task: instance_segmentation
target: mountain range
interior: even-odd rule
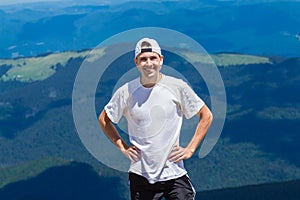
[[[204,158],[200,159],[197,153],[185,163],[200,198],[217,199],[299,199],[300,162],[299,158],[300,128],[299,95],[300,75],[299,2],[244,3],[239,6],[236,2],[216,1],[188,1],[136,2],[129,1],[119,4],[94,4],[89,5],[73,4],[41,3],[0,6],[0,155],[0,199],[80,199],[105,198],[109,194],[113,194],[110,199],[128,199],[127,174],[109,167],[95,159],[87,150],[78,136],[72,113],[72,92],[77,73],[85,59],[100,42],[122,31],[146,26],[163,27],[178,31],[190,36],[205,47],[218,69],[225,86],[227,102],[227,116],[221,136],[213,150]],[[100,84],[102,89],[98,87],[95,96],[97,115],[108,99],[117,82],[116,69],[119,73],[132,67],[132,51],[119,58],[108,67]],[[205,81],[194,76],[190,64],[183,59],[169,52],[165,52],[166,66],[171,66],[186,77],[209,104],[209,94]],[[183,134],[188,134],[190,127],[183,129]],[[120,65],[129,67],[121,70]]]
[[[299,73],[300,59],[292,58],[273,58],[236,54],[215,54],[211,56],[219,64],[218,68],[223,78],[227,93],[228,110],[224,128],[221,137],[212,152],[203,159],[199,159],[197,155],[185,163],[196,186],[199,191],[285,181],[296,180],[300,177],[298,145],[300,141],[298,132],[299,126],[299,97],[295,92],[299,83]],[[95,168],[99,167],[99,162],[89,154],[81,142],[74,126],[71,107],[72,101],[72,91],[76,74],[87,53],[83,51],[51,54],[36,57],[35,64],[28,65],[33,58],[5,59],[8,64],[2,64],[1,68],[7,69],[2,76],[0,87],[3,92],[0,95],[1,103],[0,138],[1,144],[0,149],[1,153],[0,160],[4,172],[8,170],[13,166],[17,167],[31,160],[36,161],[49,158],[57,158],[69,161],[77,161],[87,163]],[[99,108],[108,100],[109,96],[100,91],[96,94],[97,108]],[[179,71],[184,72],[188,66],[180,59],[172,64]],[[198,80],[198,87],[203,88],[201,95],[206,99],[208,94],[203,80]],[[107,70],[110,75],[121,61],[124,65],[124,58],[120,58],[111,66]],[[11,72],[21,72],[24,70],[36,73],[24,74],[21,78],[10,76]],[[110,80],[104,86],[108,91],[116,84],[117,80]],[[118,172],[101,165],[110,176]],[[45,77],[43,72],[48,68],[54,70]],[[25,175],[19,174],[17,180],[27,179]],[[3,181],[9,183],[13,181],[8,175]],[[39,170],[34,170],[30,173],[38,175]],[[56,167],[55,162],[45,168]],[[182,134],[187,134],[190,129],[184,129]],[[127,60],[129,66],[130,58],[128,53]],[[44,75],[39,79],[36,74]],[[38,69],[34,66],[43,66]],[[68,59],[66,55],[72,55]],[[64,63],[63,58],[68,60]],[[267,73],[269,78],[264,77]],[[97,109],[98,113],[102,110]]]
[[[264,55],[299,56],[300,48],[300,18],[299,13],[300,3],[296,1],[275,1],[259,3],[237,3],[233,1],[155,1],[151,2],[137,1],[131,1],[115,4],[95,3],[91,5],[79,5],[71,2],[58,2],[24,4],[9,6],[0,6],[1,27],[0,32],[0,57],[7,58],[25,56],[34,56],[47,52],[59,52],[69,50],[76,50],[95,47],[102,41],[111,36],[127,30],[142,27],[163,27],[178,31],[188,35],[204,46],[206,50],[212,53],[225,52],[234,52],[247,54]]]

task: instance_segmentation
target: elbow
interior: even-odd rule
[[[213,119],[213,115],[209,108],[206,106],[205,107],[201,109],[200,114],[200,119],[204,121],[210,126],[211,122],[212,124]]]
[[[213,115],[211,111],[210,110],[208,115],[207,118],[209,125],[212,123],[213,119]]]
[[[98,119],[99,124],[102,129],[106,126],[108,121],[107,122],[108,118],[108,117],[104,109],[99,116]]]
[[[205,121],[208,126],[210,126],[213,120],[213,115],[211,111],[209,109],[202,117],[203,121]]]
[[[207,117],[210,122],[214,121],[213,120],[213,115],[211,111],[209,110],[208,109]]]

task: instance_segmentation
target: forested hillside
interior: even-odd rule
[[[186,166],[198,191],[210,190],[249,185],[296,180],[300,177],[298,145],[300,140],[296,130],[299,130],[299,98],[295,92],[299,82],[299,71],[300,63],[298,58],[287,58],[261,57],[237,54],[213,54],[212,57],[217,64],[225,85],[228,105],[226,121],[221,137],[212,152],[203,159],[199,159],[196,155],[186,162]],[[74,126],[71,106],[72,102],[72,90],[76,74],[87,52],[69,52],[70,57],[63,62],[58,56],[65,57],[66,53],[39,56],[34,65],[18,65],[21,63],[28,63],[34,58],[23,58],[22,62],[17,59],[11,59],[1,60],[2,71],[0,112],[0,132],[1,150],[0,159],[3,173],[2,186],[22,180],[35,179],[52,167],[60,167],[61,159],[63,163],[72,161],[87,163],[96,169],[101,168],[106,177],[124,177],[120,179],[126,191],[126,174],[120,173],[103,165],[89,154],[81,142]],[[50,158],[56,158],[42,167],[32,167],[31,171],[27,172],[28,168],[37,164],[29,162],[25,170],[28,176],[24,176],[23,169],[23,164],[33,160],[39,163]],[[202,88],[201,96],[210,100],[203,80],[198,80],[197,88]],[[178,70],[185,70],[184,62],[179,58],[178,62],[165,63],[174,67]],[[21,72],[29,70],[32,66],[36,73],[28,74],[20,79],[12,74],[22,75]],[[109,97],[102,96],[103,92],[99,91],[96,95],[96,102]],[[117,80],[110,80],[105,87],[112,89]],[[45,71],[45,67],[52,72],[48,74],[41,73],[42,78],[36,75],[39,71]],[[108,70],[114,69],[120,64],[116,61]],[[39,62],[44,64],[42,68],[37,68]],[[12,169],[16,170],[15,177],[13,175]],[[49,57],[55,58],[50,62]],[[98,102],[98,106],[105,102]],[[124,64],[124,60],[119,61]]]

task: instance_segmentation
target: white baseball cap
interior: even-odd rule
[[[140,53],[147,52],[155,52],[162,56],[161,51],[161,49],[156,40],[149,38],[142,38],[141,41],[140,39],[136,45],[135,52],[135,59]]]

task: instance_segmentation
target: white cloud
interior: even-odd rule
[[[16,48],[18,46],[14,45],[9,47],[8,46],[7,50],[11,50]]]

